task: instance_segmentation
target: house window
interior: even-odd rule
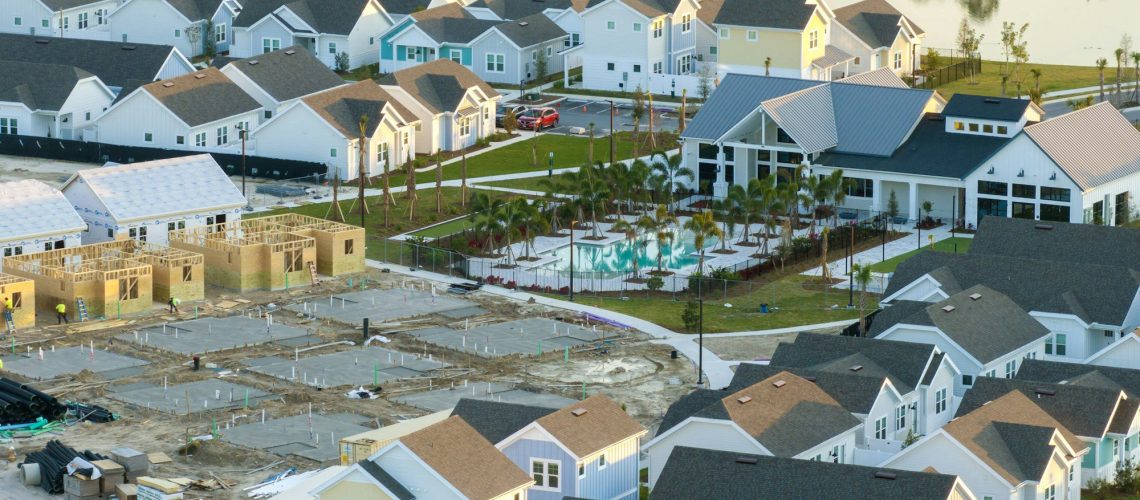
[[[328,53],[334,55],[338,53],[337,49],[337,45],[335,42],[332,42],[328,43]]]
[[[893,56],[893,65],[894,69],[902,69],[902,52],[895,52]]]
[[[616,30],[616,22],[614,21],[607,21],[606,26],[607,31],[612,31]]]
[[[846,193],[848,196],[869,198],[873,197],[874,191],[874,181],[870,179],[854,178],[845,177],[844,182],[846,186]]]
[[[584,478],[586,473],[585,464],[583,463],[578,465],[578,474],[579,478]]]
[[[688,33],[691,29],[691,14],[686,14],[682,16],[681,29],[683,33]]]
[[[942,388],[937,391],[935,395],[935,411],[937,415],[947,410],[947,388]]]
[[[748,30],[746,33],[746,40],[749,42],[754,42],[758,41],[758,31],[754,30]]]
[[[378,164],[386,164],[388,161],[389,151],[389,147],[387,143],[381,141],[377,147],[376,160]]]
[[[263,117],[266,121],[267,120],[271,118],[273,114],[273,112],[269,110],[264,110],[263,113]]]
[[[558,491],[560,488],[559,462],[550,460],[535,459],[531,459],[532,476],[536,484],[534,488],[542,490],[551,490]]]
[[[993,134],[994,130],[993,125],[989,124],[984,124],[982,128],[983,132],[984,133],[989,134]]]
[[[228,126],[222,126],[217,128],[217,134],[216,145],[222,145],[228,143]]]
[[[1050,201],[1066,202],[1066,203],[1071,201],[1069,189],[1065,188],[1048,187],[1042,186],[1041,188],[1040,199]]]
[[[147,240],[147,226],[141,226],[143,227],[131,228],[129,230],[129,238],[144,242]]]
[[[374,45],[374,37],[369,37],[368,40],[368,42],[370,46]]]
[[[349,239],[350,240],[345,240],[344,245],[344,255],[354,255],[354,246],[355,240]]]
[[[12,301],[12,309],[22,309],[22,292],[13,292],[11,297]]]
[[[1040,205],[1040,220],[1044,221],[1063,222],[1070,222],[1070,206],[1053,205],[1042,203]]]
[[[4,254],[3,252],[4,257],[17,256],[23,254],[23,247],[9,247],[4,249]]]
[[[1120,454],[1120,443],[1118,439],[1113,439],[1112,442],[1112,455],[1114,458],[1119,456]]]
[[[977,123],[968,123],[968,128],[970,132],[979,132],[979,124]]]
[[[119,300],[124,301],[131,300],[140,298],[139,297],[138,277],[131,277],[127,278],[119,279]]]
[[[191,282],[193,278],[193,270],[192,272],[193,266],[183,266],[182,271],[182,282]]]
[[[14,17],[14,26],[22,26],[22,18],[17,16],[18,17]]]
[[[663,63],[662,61],[658,61],[653,63],[653,73],[658,74],[662,74],[663,72]]]
[[[1036,198],[1036,186],[1032,185],[1012,184],[1012,197],[1033,199]]]
[[[662,37],[663,33],[663,28],[664,22],[659,20],[652,24],[653,32],[653,37],[654,39]]]
[[[486,55],[486,69],[488,72],[499,73],[503,73],[505,70],[505,54],[494,54],[490,53]]]
[[[978,183],[978,194],[1004,196],[1008,196],[1008,186],[1006,183],[980,180]]]
[[[180,221],[178,222],[172,222],[168,223],[168,232],[176,230],[185,228],[185,221]]]
[[[214,38],[216,43],[222,43],[226,42],[227,38],[227,32],[225,24],[219,24],[214,26]]]
[[[460,121],[460,125],[459,132],[461,136],[468,136],[471,132],[471,118],[466,118]]]
[[[454,62],[458,64],[462,64],[462,51],[457,49],[449,49],[449,59]]]
[[[845,458],[845,445],[834,445],[831,452],[832,462],[835,463],[843,463]]]
[[[887,435],[887,418],[888,417],[884,416],[880,418],[875,420],[875,439],[886,439]]]
[[[818,47],[819,43],[819,35],[818,30],[814,30],[809,33],[809,49],[814,49]]]
[[[91,119],[91,113],[92,112],[88,111],[86,112],[85,113],[85,121],[90,121]]]
[[[18,135],[18,120],[15,118],[0,118],[0,134],[14,135]]]
[[[718,47],[714,46],[710,46],[709,49],[709,53],[712,57],[713,56],[717,55]]]
[[[77,15],[77,29],[86,29],[88,26],[88,13],[84,12]]]
[[[1013,378],[1013,377],[1016,372],[1016,359],[1013,359],[1006,362],[1004,366],[1005,374],[1005,378],[1009,379]]]
[[[1056,484],[1049,486],[1045,488],[1044,495],[1044,500],[1056,500]]]
[[[70,25],[70,18],[66,15],[63,19],[62,24],[62,28],[65,30],[69,29]]]
[[[284,260],[285,272],[295,272],[303,270],[303,254],[302,250],[290,250],[285,252],[284,253]]]
[[[195,134],[195,147],[206,147],[206,132],[202,132]]]
[[[336,158],[338,153],[338,152],[337,148],[330,148],[329,151],[329,157],[332,158]]]
[[[642,31],[642,24],[635,21],[632,25],[633,32],[637,33]]]
[[[685,55],[677,59],[677,64],[678,74],[687,74],[691,73],[692,69],[692,55]]]
[[[181,38],[181,35],[182,33],[180,29],[175,29],[174,32],[174,38],[179,39],[177,38]]]
[[[148,133],[144,133],[144,142],[153,142],[153,137],[152,133],[146,132]]]
[[[552,56],[553,54],[553,47],[549,46],[545,48],[546,54],[546,55],[548,58]]]
[[[603,452],[603,454],[599,456],[598,463],[598,469],[601,470],[605,468],[607,464],[607,461],[606,456]]]
[[[1001,135],[1006,135],[1008,134],[1008,130],[1007,126],[1004,126],[1000,125],[998,126],[997,127],[997,133]]]
[[[906,426],[906,422],[907,406],[904,404],[896,407],[895,412],[895,430],[903,430]]]
[[[607,66],[607,71],[614,71],[615,69],[615,63],[609,62],[605,65]]]
[[[49,28],[50,26],[50,21],[47,19],[42,19],[41,22],[41,27],[44,28]]]
[[[969,375],[962,375],[962,384],[965,386],[972,386],[973,384],[973,376]]]
[[[720,28],[718,32],[719,38],[724,39],[726,40],[730,38],[730,32],[728,28]]]
[[[641,65],[637,64],[634,64],[633,67],[633,72],[636,73],[640,73],[641,71]]]
[[[1071,464],[1070,464],[1068,468],[1068,481],[1071,482],[1074,480],[1075,474],[1075,465]]]
[[[267,53],[278,50],[280,49],[281,43],[280,39],[276,38],[262,38],[262,45],[263,53]]]
[[[960,121],[955,121],[954,124],[954,130],[958,131],[962,131],[966,128],[964,122]]]
[[[108,228],[107,231],[107,237],[110,238],[114,238],[114,229],[110,228]]]

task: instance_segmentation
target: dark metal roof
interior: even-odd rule
[[[523,48],[561,38],[567,35],[565,31],[544,14],[540,13],[498,24],[494,27],[519,47]]]
[[[1114,266],[1136,269],[1140,267],[1136,257],[1140,250],[1140,230],[1132,228],[1055,222],[1044,222],[1022,219],[998,217],[986,217],[980,222],[969,252],[972,255],[989,255],[1047,260],[1060,262]]]
[[[357,463],[362,469],[382,484],[390,492],[400,500],[415,500],[416,497],[393,477],[377,464],[368,460],[363,460]]]
[[[286,7],[319,33],[345,35],[349,34],[361,16],[369,0],[242,0],[242,12],[233,21],[234,27],[249,27],[282,6]]]
[[[540,418],[558,410],[554,408],[538,407],[512,403],[508,403],[466,398],[462,398],[452,411],[452,416],[459,416],[491,443],[498,443]]]
[[[998,97],[962,94],[954,94],[943,110],[943,116],[962,117],[1011,122],[1017,122],[1023,117],[1032,102],[1027,99],[1002,98]]]
[[[872,48],[891,47],[901,28],[900,23],[905,16],[885,0],[862,0],[862,1],[833,10],[839,22]],[[922,30],[912,23],[911,24],[921,34]]]
[[[1101,438],[1113,420],[1117,404],[1122,390],[1117,390],[1024,380],[989,377],[978,377],[973,385],[966,393],[959,405],[956,415],[961,416],[971,412],[987,403],[1013,391],[1020,391],[1047,413],[1071,431],[1079,436]],[[1136,416],[1133,408],[1133,414],[1129,418]]]
[[[94,76],[88,72],[73,66],[7,61],[0,61],[0,101],[21,102],[32,111],[41,110],[58,111],[66,101],[80,80]]]
[[[944,120],[939,114],[929,113],[924,116],[904,143],[887,156],[879,156],[829,151],[822,153],[814,163],[851,170],[868,170],[962,179],[1008,142],[1007,138],[970,134],[946,133]]]
[[[64,65],[77,67],[98,76],[108,86],[121,88],[120,96],[124,96],[137,87],[155,80],[163,66],[174,50],[172,46],[134,43],[126,43],[66,38],[35,37],[26,35],[0,34],[0,60]]]
[[[761,3],[754,0],[724,0],[713,22],[717,24],[752,27],[783,29],[802,29],[806,27],[816,6],[808,3],[803,0],[767,0]]]
[[[874,500],[893,498],[944,500],[951,497],[957,478],[949,475],[784,458],[743,454],[735,452],[676,446],[672,451],[650,496],[652,500],[692,499],[697,491],[702,498],[751,498],[839,500],[861,499]],[[891,474],[890,478],[884,478],[882,473]]]
[[[761,102],[819,85],[822,82],[797,79],[738,74],[729,73],[721,82],[682,133],[681,138],[697,139],[712,141],[716,140],[760,106]]]
[[[297,98],[343,85],[345,81],[307,50],[298,46],[294,46],[232,62],[233,67],[245,75],[279,102]]]
[[[771,360],[772,365],[811,368],[837,371],[848,369],[856,364],[864,364],[864,371],[881,370],[901,392],[908,392],[920,384],[934,350],[932,345],[867,338],[807,333],[800,333],[794,343],[780,343]],[[875,323],[881,320],[877,316]]]

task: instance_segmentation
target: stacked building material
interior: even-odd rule
[[[0,425],[16,425],[36,422],[40,418],[50,421],[57,420],[67,413],[67,407],[59,402],[56,398],[39,391],[30,385],[22,384],[6,378],[0,378]]]
[[[23,471],[26,484],[36,484],[34,480],[38,475],[40,487],[50,494],[64,494],[64,478],[67,474],[66,469],[67,464],[77,457],[82,458],[87,461],[104,460],[109,457],[88,451],[80,452],[63,444],[55,439],[47,443],[46,447],[42,450],[29,453],[20,467]]]

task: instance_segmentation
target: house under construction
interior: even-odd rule
[[[192,252],[169,248],[134,240],[121,240],[109,242],[54,250],[40,253],[5,258],[5,271],[10,274],[33,280],[38,297],[35,302],[40,309],[50,312],[61,302],[68,305],[70,313],[77,313],[74,308],[78,299],[83,299],[90,317],[117,317],[148,311],[156,300],[166,302],[172,293],[181,300],[199,300],[204,298],[203,257]]]
[[[315,239],[318,272],[323,275],[334,276],[363,272],[365,268],[365,231],[363,227],[296,214],[285,214],[258,219],[287,227],[291,233]]]
[[[35,323],[35,282],[27,278],[0,273],[0,304],[6,299],[11,299],[13,309],[12,313],[13,325],[14,329],[20,329],[34,327]],[[7,331],[7,325],[0,326],[0,331]]]
[[[238,221],[184,229],[169,232],[169,240],[172,247],[202,254],[205,260],[205,280],[207,284],[242,292],[256,290],[276,290],[312,284],[311,264],[316,264],[316,239],[291,232],[291,228],[266,219],[244,219]]]

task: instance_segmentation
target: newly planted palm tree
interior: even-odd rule
[[[658,272],[664,272],[663,265],[664,248],[671,243],[674,237],[674,233],[672,229],[677,223],[677,219],[670,213],[664,205],[658,205],[655,211],[651,214],[647,214],[640,217],[637,222],[637,226],[644,232],[654,234],[658,247],[657,264]]]
[[[640,275],[639,271],[638,244],[640,226],[625,219],[620,219],[612,225],[612,230],[622,232],[630,249],[633,268],[633,277],[637,279]]]
[[[713,212],[706,210],[693,215],[684,225],[684,229],[693,233],[694,237],[694,245],[699,249],[699,257],[697,271],[697,275],[703,275],[703,266],[705,258],[705,244],[708,238],[723,238],[724,234],[717,225],[713,216]]]
[[[1105,96],[1104,87],[1105,83],[1104,72],[1107,65],[1107,60],[1104,58],[1098,58],[1096,61],[1096,67],[1098,68],[1099,76],[1099,86],[1100,102],[1105,102]]]
[[[533,204],[527,203],[525,198],[518,198],[523,202],[518,204],[518,208],[522,222],[522,226],[524,242],[524,254],[526,259],[530,260],[532,251],[537,252],[534,246],[534,242],[537,235],[544,233],[550,230],[550,221],[545,212],[542,202],[537,202]]]
[[[852,281],[857,284],[860,292],[859,297],[859,309],[860,313],[859,330],[861,335],[866,335],[866,317],[865,313],[866,307],[866,299],[867,289],[872,279],[871,267],[859,264],[855,264],[852,268]]]
[[[523,237],[523,226],[529,213],[531,208],[528,202],[525,198],[519,197],[501,205],[495,214],[499,220],[505,240],[505,247],[507,251],[507,263],[513,265],[516,261],[514,252],[512,246],[513,242]]]
[[[672,155],[662,152],[656,152],[654,156],[653,170],[659,172],[668,179],[669,190],[668,205],[671,211],[674,206],[674,192],[687,189],[687,184],[681,181],[686,178],[690,183],[697,177],[693,170],[683,165],[683,158],[680,153]]]

